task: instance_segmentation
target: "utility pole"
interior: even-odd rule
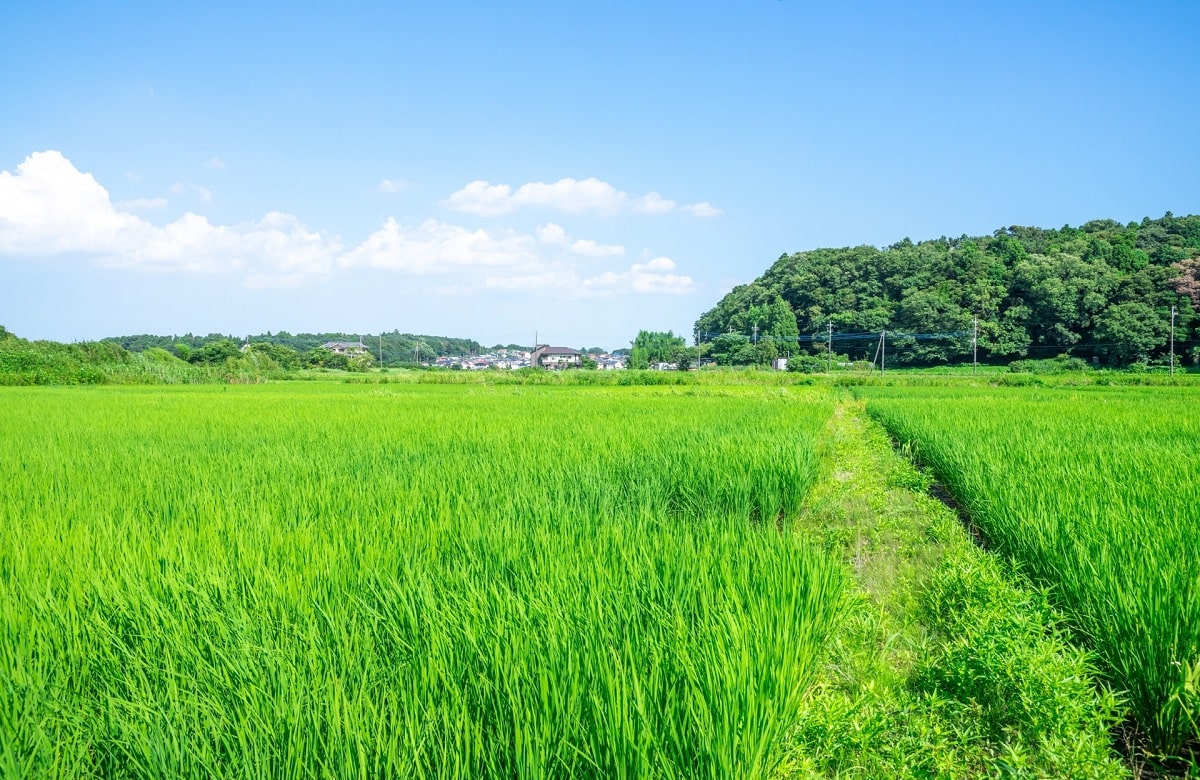
[[[978,317],[976,316],[973,321],[973,375],[975,375],[977,371],[977,352],[978,330]]]
[[[881,368],[881,377],[884,373],[886,364],[886,330],[881,332],[881,360],[880,364]]]
[[[828,329],[827,352],[827,373],[832,373],[832,321],[827,324]]]
[[[1174,334],[1175,328],[1176,308],[1173,304],[1171,308],[1170,346],[1170,373],[1173,378],[1175,367]]]
[[[379,353],[380,369],[384,368],[382,345],[382,336],[380,333],[379,338]]]
[[[696,342],[697,352],[697,371],[699,371],[701,367],[701,346],[699,332],[697,328],[694,332],[694,337]]]

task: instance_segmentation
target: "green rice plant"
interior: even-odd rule
[[[767,777],[779,769],[785,741],[843,610],[843,574],[838,563],[789,532],[792,517],[816,473],[812,441],[833,407],[826,397],[778,388],[586,388],[293,383],[289,385],[145,388],[8,388],[0,396],[0,770],[10,777]]]
[[[941,477],[992,546],[1017,561],[1023,571],[1047,586],[1130,709],[1151,751],[1175,756],[1200,737],[1200,693],[1196,684],[1200,657],[1200,421],[1195,414],[1197,391],[1185,387],[1033,389],[930,388],[864,388],[870,412]]]

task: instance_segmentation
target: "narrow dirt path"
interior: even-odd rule
[[[1043,595],[1026,587],[998,558],[975,545],[953,511],[930,495],[930,481],[894,450],[884,430],[868,416],[863,401],[841,398],[821,440],[823,472],[807,497],[797,523],[798,531],[843,558],[855,582],[842,629],[832,641],[833,651],[794,736],[792,777],[1043,777],[1110,778],[1131,776],[1112,748],[1108,730],[1116,716],[1115,700],[1098,691],[1085,656],[1064,641]]]

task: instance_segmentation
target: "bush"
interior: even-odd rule
[[[805,353],[799,353],[788,358],[787,371],[794,373],[819,373],[824,371],[826,366],[826,362],[813,355]]]
[[[1009,371],[1013,373],[1022,373],[1045,374],[1092,370],[1087,361],[1081,358],[1064,355],[1060,355],[1052,359],[1025,359],[1014,361],[1009,364]]]

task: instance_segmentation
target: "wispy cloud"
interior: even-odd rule
[[[224,169],[226,167],[226,163],[218,157],[214,156],[205,162],[205,167],[216,170]]]
[[[640,213],[651,214],[657,214],[668,213],[676,209],[678,204],[673,200],[664,198],[656,192],[651,192],[639,198],[635,199],[632,203],[633,210]]]
[[[576,254],[593,257],[604,257],[617,256],[625,254],[625,250],[624,246],[618,245],[606,245],[600,244],[591,239],[579,239],[571,243],[571,251]]]
[[[200,185],[192,184],[185,184],[181,182],[176,182],[170,186],[169,191],[171,194],[180,195],[190,192],[194,193],[198,199],[203,204],[210,204],[213,199],[213,193],[211,189]]]
[[[133,212],[159,210],[168,206],[168,199],[160,197],[153,198],[136,198],[123,201],[119,201],[113,204],[115,209],[123,211],[128,211]]]
[[[382,179],[376,187],[376,193],[393,194],[409,188],[413,185],[405,180]]]
[[[653,192],[634,198],[610,184],[595,178],[582,179],[565,178],[553,183],[529,182],[514,188],[507,184],[495,184],[482,180],[471,182],[445,199],[442,204],[453,211],[484,216],[499,216],[530,208],[549,209],[571,214],[585,214],[613,215],[628,210],[644,214],[663,214],[678,210],[702,217],[715,216],[722,213],[706,202],[681,206],[674,201]]]
[[[553,223],[549,223],[535,228],[534,235],[541,244],[553,246],[568,246],[572,253],[584,256],[597,257],[606,257],[623,255],[625,251],[624,246],[602,244],[592,239],[572,239],[560,225]]]
[[[725,213],[720,209],[716,208],[706,201],[700,203],[685,205],[680,208],[698,217],[705,218],[715,217]]]

